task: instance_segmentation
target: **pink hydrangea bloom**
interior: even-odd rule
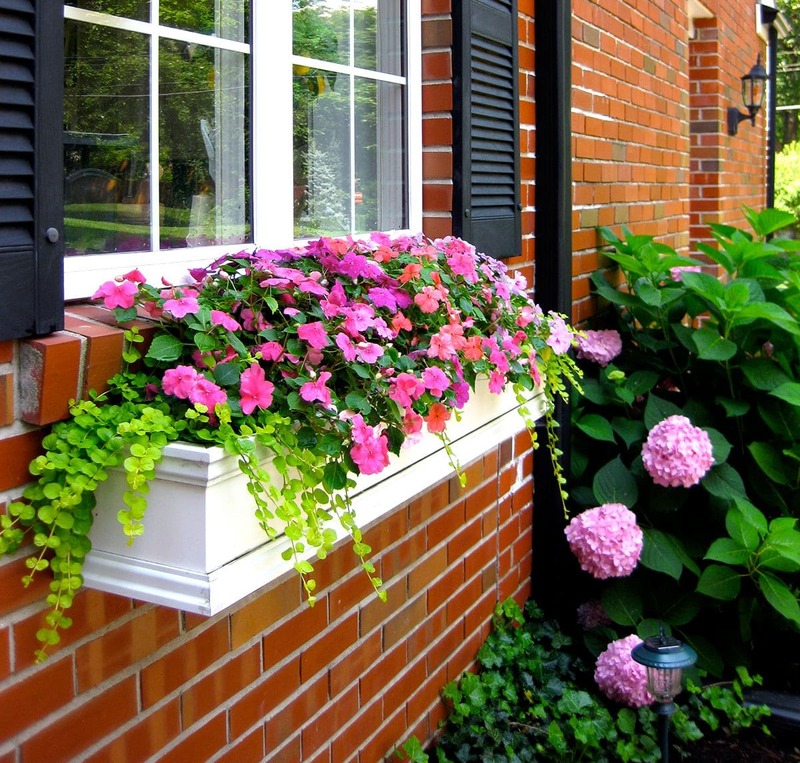
[[[636,521],[636,516],[621,503],[609,503],[585,511],[573,518],[565,529],[565,534],[571,550],[578,560],[582,569],[598,579],[628,576],[635,568],[641,555],[643,544],[643,534]]]
[[[701,266],[696,266],[691,265],[687,266],[677,266],[670,268],[670,278],[676,282],[682,282],[684,272],[702,272]]]
[[[604,651],[597,658],[594,677],[598,686],[610,699],[635,708],[651,704],[655,700],[646,689],[647,676],[645,667],[635,662],[631,656],[632,649],[642,642],[635,633],[626,637],[612,641]]]
[[[605,367],[622,352],[622,340],[620,335],[617,331],[613,330],[591,330],[586,332],[585,336],[578,336],[577,357],[591,361]]]
[[[663,420],[651,429],[642,450],[642,458],[645,469],[656,484],[666,487],[690,487],[700,482],[714,463],[712,443],[707,433],[698,427],[693,426],[687,417],[680,415],[673,415]]]

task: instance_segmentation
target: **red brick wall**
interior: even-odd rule
[[[757,115],[755,127],[748,121],[741,123],[736,136],[727,135],[726,117],[728,108],[732,106],[745,112],[741,96],[741,76],[749,71],[761,53],[762,65],[765,61],[765,44],[755,33],[754,4],[742,7],[723,2],[708,3],[715,17],[696,21],[697,35],[690,44],[691,106],[692,133],[691,150],[691,232],[693,241],[712,241],[708,227],[709,222],[743,226],[742,206],[761,208],[766,202],[766,121],[764,109]]]
[[[743,123],[736,138],[726,135],[726,107],[740,104],[740,77],[751,68],[763,44],[756,34],[755,3],[748,0],[707,0],[705,4],[715,18],[696,21],[698,36],[690,42],[686,0],[666,0],[662,2],[573,0],[572,143],[573,169],[573,319],[580,323],[597,310],[587,276],[599,266],[597,226],[627,227],[635,233],[651,235],[680,250],[693,251],[697,241],[708,239],[708,222],[743,224],[742,205],[761,207],[765,201],[765,170],[766,158],[764,117],[760,114],[755,128]]]

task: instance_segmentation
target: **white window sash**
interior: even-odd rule
[[[294,246],[293,193],[292,13],[291,2],[252,2],[253,33],[250,45],[214,37],[213,44],[221,49],[249,53],[252,67],[252,189],[252,217],[253,243],[243,246],[276,249]],[[233,244],[178,249],[73,256],[65,258],[65,300],[75,300],[90,297],[100,284],[137,267],[153,283],[162,278],[177,283],[185,281],[190,268],[203,266],[223,254],[236,250]],[[422,230],[422,119],[421,96],[421,0],[406,0],[407,59],[405,78],[373,71],[363,72],[373,79],[390,82],[406,82],[406,112],[408,204],[408,229],[383,231],[390,234],[415,233]],[[123,19],[65,6],[65,18],[109,25],[120,29],[150,34],[155,46],[160,35],[188,42],[209,45],[209,37],[195,33],[128,19]],[[157,166],[158,148],[158,130],[153,130],[154,138],[151,148],[151,166]],[[157,106],[157,82],[151,82],[151,98]],[[152,209],[157,209],[157,183],[153,183]],[[152,215],[151,225],[158,226],[158,215]],[[151,77],[157,78],[157,69],[152,67]],[[156,226],[152,240],[158,242]]]

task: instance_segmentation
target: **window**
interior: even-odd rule
[[[418,230],[421,224],[421,154],[419,0],[284,0],[260,3],[244,0],[76,0],[65,5],[64,125],[65,269],[67,299],[85,297],[102,281],[138,266],[149,277],[181,278],[188,268],[239,246],[286,246],[301,238],[367,233],[371,230]]]

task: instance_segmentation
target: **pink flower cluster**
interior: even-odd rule
[[[622,352],[622,340],[620,334],[615,330],[610,330],[589,330],[583,335],[579,335],[576,354],[578,358],[585,359],[605,367]]]
[[[225,404],[227,400],[227,395],[220,387],[208,379],[191,366],[180,365],[174,368],[167,369],[163,374],[162,385],[165,393],[183,399],[187,399],[194,404],[202,404],[212,415],[217,404]]]
[[[663,420],[651,429],[642,450],[642,458],[645,469],[657,485],[668,487],[690,487],[699,483],[714,463],[712,444],[707,433],[698,427],[693,426],[687,417],[680,415],[673,415]]]
[[[701,266],[687,265],[689,266],[677,266],[670,268],[670,279],[676,282],[683,282],[683,273],[688,272],[695,272],[697,273],[702,272]]]
[[[430,241],[419,235],[394,238],[376,232],[364,240],[321,238],[294,249],[243,251],[221,257],[207,267],[190,270],[192,283],[149,285],[137,270],[102,285],[94,295],[121,320],[128,320],[134,307],[159,323],[159,333],[171,339],[149,354],[148,399],[163,394],[170,406],[178,399],[205,405],[213,417],[215,405],[228,402],[231,425],[246,427],[280,416],[315,431],[325,443],[319,454],[363,474],[376,474],[388,464],[388,452],[418,440],[424,431],[440,435],[469,399],[478,378],[487,378],[491,392],[500,394],[510,382],[529,389],[549,373],[562,373],[573,363],[567,352],[575,341],[575,334],[562,315],[544,312],[528,296],[524,278],[510,275],[504,264],[476,251],[469,243],[451,237]]]
[[[627,576],[634,570],[640,558],[643,546],[643,534],[636,521],[636,516],[624,505],[617,503],[609,503],[585,511],[573,518],[565,529],[565,534],[571,550],[578,560],[582,569],[598,579]]]
[[[635,708],[652,704],[654,699],[646,687],[646,668],[632,659],[631,654],[632,649],[642,642],[635,633],[626,637],[612,641],[604,651],[597,658],[594,677],[599,688],[612,700]]]

